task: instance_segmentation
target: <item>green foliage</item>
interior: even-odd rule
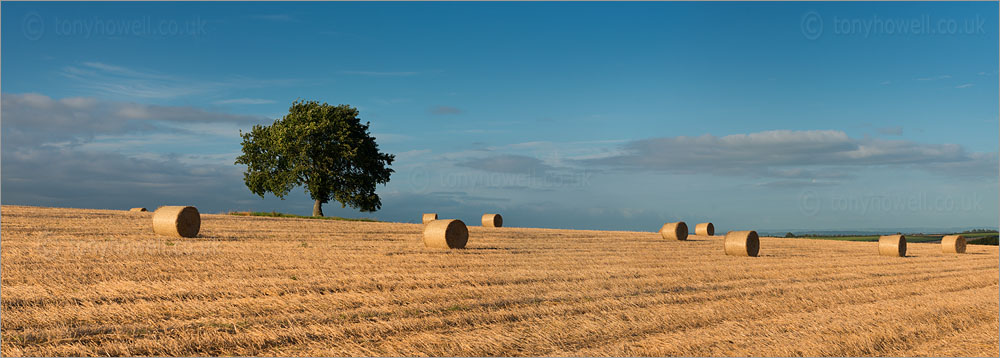
[[[334,200],[362,211],[375,211],[381,208],[380,198],[375,192],[376,185],[387,183],[393,170],[389,168],[394,159],[394,155],[379,152],[375,139],[369,132],[369,123],[361,123],[357,109],[347,105],[332,106],[326,103],[299,100],[293,103],[286,115],[269,126],[256,125],[247,133],[241,132],[243,154],[237,158],[235,163],[248,166],[243,178],[250,191],[262,197],[269,192],[282,199],[295,187],[303,186],[312,199],[319,204]]]
[[[989,237],[984,237],[977,239],[967,241],[968,244],[979,245],[991,245],[996,246],[1000,243],[1000,239],[998,239],[998,236],[987,236]]]
[[[793,238],[796,236],[791,232],[787,232],[784,237],[787,238]]]

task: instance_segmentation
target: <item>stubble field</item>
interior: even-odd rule
[[[967,255],[944,255],[937,244],[910,244],[908,258],[879,257],[874,243],[761,238],[761,258],[725,257],[721,237],[692,237],[688,242],[666,241],[655,232],[613,232],[512,228],[482,228],[469,221],[470,241],[466,250],[432,250],[423,248],[420,224],[376,223],[215,215],[203,215],[200,238],[180,239],[153,236],[150,226],[151,213],[2,206],[2,286],[0,323],[3,355],[159,355],[283,355],[362,356],[430,355],[485,356],[495,355],[756,356],[998,356],[998,247],[971,245]]]

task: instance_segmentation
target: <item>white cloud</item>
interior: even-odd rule
[[[966,84],[962,84],[955,87],[956,88],[960,89],[967,88],[974,86],[974,84],[970,83],[964,83]]]

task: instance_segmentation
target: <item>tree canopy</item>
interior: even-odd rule
[[[244,174],[244,182],[251,192],[262,197],[269,192],[282,199],[295,187],[302,186],[314,201],[313,216],[322,216],[322,205],[332,200],[338,200],[344,207],[348,206],[364,211],[375,211],[381,208],[381,201],[375,190],[377,184],[384,184],[388,182],[393,171],[390,167],[395,155],[380,152],[374,138],[369,132],[369,122],[361,123],[358,110],[348,105],[333,106],[323,102],[298,100],[293,103],[284,117],[276,120],[272,125],[254,125],[250,132],[240,132],[242,139],[242,153],[234,163],[248,166]]]

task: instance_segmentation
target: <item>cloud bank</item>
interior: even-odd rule
[[[810,177],[819,170],[843,171],[863,167],[878,167],[920,169],[947,175],[964,176],[998,177],[997,153],[969,153],[958,144],[927,144],[901,140],[887,140],[871,138],[853,139],[842,131],[828,130],[793,131],[787,129],[753,133],[722,136],[705,135],[698,137],[667,137],[638,140],[625,144],[619,153],[604,157],[578,160],[579,165],[635,171],[654,171],[683,174],[705,174],[764,177]]]
[[[3,93],[0,97],[2,102],[3,138],[5,153],[9,148],[15,150],[24,147],[58,144],[78,144],[87,142],[99,135],[118,135],[130,133],[176,132],[179,128],[170,125],[225,124],[249,125],[269,120],[261,116],[249,116],[205,111],[199,108],[180,106],[165,106],[112,101],[104,101],[93,98],[79,97],[55,99],[39,94],[13,94]]]
[[[59,206],[109,208],[170,203],[197,202],[216,202],[218,207],[237,206],[240,200],[248,200],[248,192],[243,188],[240,168],[232,165],[206,164],[179,154],[139,147],[142,153],[123,154],[124,143],[115,138],[127,138],[140,142],[166,134],[178,142],[166,144],[181,150],[186,143],[210,141],[221,134],[211,132],[211,126],[244,127],[267,120],[263,117],[211,112],[192,107],[152,105],[101,100],[81,97],[57,99],[37,94],[15,94],[3,93],[0,97],[2,104],[2,179],[4,203]],[[90,149],[98,138],[108,140],[100,146],[106,150]],[[200,153],[197,157],[226,156],[218,153]],[[221,136],[230,136],[228,131]]]

